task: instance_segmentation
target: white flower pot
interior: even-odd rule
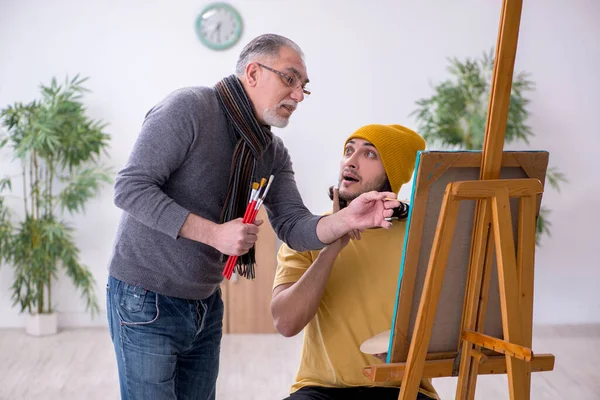
[[[26,332],[31,335],[36,336],[52,335],[57,333],[57,313],[52,313],[50,314],[28,314],[27,319]]]

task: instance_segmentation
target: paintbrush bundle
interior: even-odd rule
[[[260,183],[256,182],[252,183],[252,189],[250,197],[243,219],[243,223],[254,223],[256,217],[265,199],[274,178],[272,174],[268,181],[264,178],[261,179]],[[240,276],[250,279],[255,279],[255,268],[254,264],[247,265],[243,263],[238,263],[239,256],[231,255],[228,259],[222,274],[226,279],[230,279],[235,269]]]

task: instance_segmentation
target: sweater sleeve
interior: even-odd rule
[[[284,242],[294,251],[320,250],[327,245],[319,240],[316,231],[316,226],[321,217],[311,213],[304,204],[296,183],[291,158],[281,139],[276,137],[276,156],[273,170],[274,178],[272,185],[265,201],[265,205],[269,218],[270,223],[280,239]]]
[[[190,211],[179,205],[162,190],[164,184],[185,159],[195,136],[195,130],[198,119],[197,113],[199,108],[197,95],[185,88],[171,94],[147,113],[140,132],[126,165],[117,174],[114,191],[114,204],[145,225],[177,239],[180,230]]]

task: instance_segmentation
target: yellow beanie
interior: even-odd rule
[[[424,139],[412,130],[400,125],[390,125],[370,124],[360,128],[347,138],[344,147],[349,140],[356,138],[365,140],[374,145],[380,156],[393,192],[397,194],[402,185],[410,181],[415,166],[417,151],[425,149],[426,143]]]

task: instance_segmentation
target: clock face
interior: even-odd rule
[[[196,32],[201,42],[208,47],[215,50],[223,50],[232,47],[241,37],[243,26],[241,17],[238,11],[228,4],[224,3],[213,3],[208,6],[201,12],[196,21]]]

